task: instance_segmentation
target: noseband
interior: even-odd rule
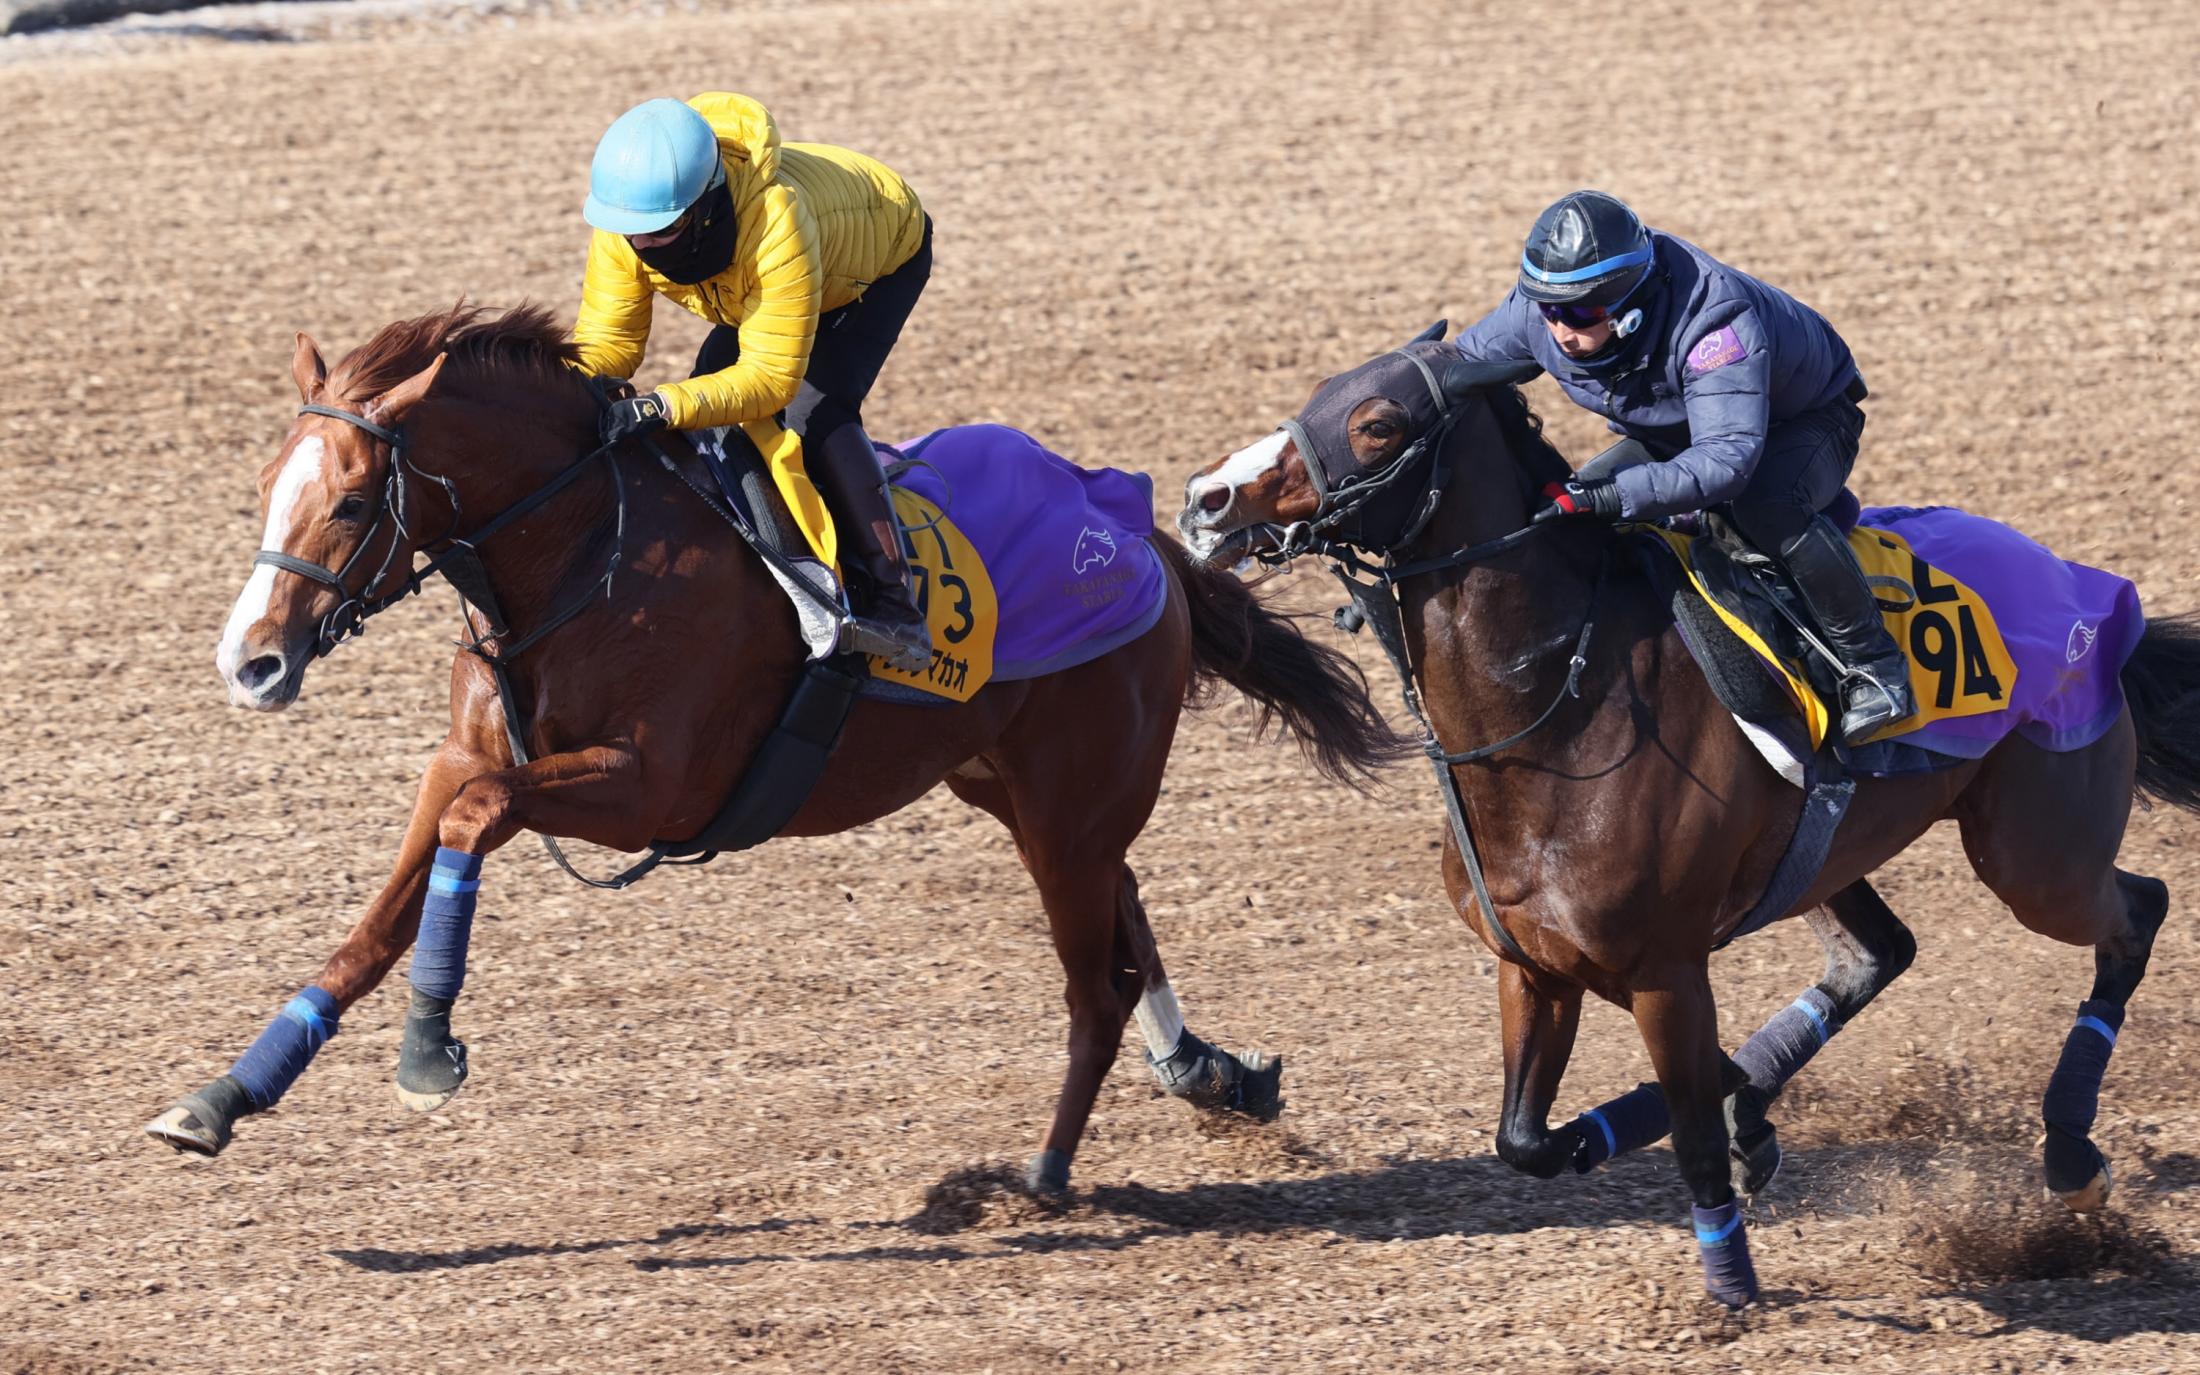
[[[418,592],[439,572],[454,580],[464,598],[488,612],[493,627],[487,636],[477,636],[466,648],[500,666],[578,614],[599,593],[609,596],[614,573],[622,560],[626,518],[626,490],[614,444],[597,445],[468,536],[455,536],[463,511],[454,483],[448,477],[421,469],[405,457],[407,442],[402,427],[385,427],[355,412],[309,403],[297,412],[343,420],[389,447],[390,463],[373,523],[351,556],[336,570],[278,551],[258,550],[253,563],[292,572],[337,591],[340,604],[323,618],[317,631],[314,658],[323,657],[344,640],[362,632],[364,621]],[[487,579],[479,564],[478,545],[553,498],[601,458],[607,459],[612,469],[614,501],[612,546],[602,574],[579,595],[521,640],[499,644],[495,655],[484,652],[484,644],[507,633],[494,625],[499,615],[487,599]],[[413,537],[406,520],[408,479],[440,485],[450,503],[451,517],[443,532],[418,547],[445,546],[424,563],[395,574],[400,552]],[[388,549],[376,570],[356,592],[349,590],[352,574],[365,558],[386,519],[393,527]]]
[[[357,413],[326,405],[304,404],[297,414],[325,416],[345,421],[388,447],[389,465],[372,522],[354,551],[337,570],[279,551],[262,549],[254,554],[254,567],[267,566],[296,574],[335,590],[340,603],[323,617],[317,631],[313,658],[325,656],[344,640],[360,633],[366,618],[419,591],[435,565],[406,576],[395,593],[380,593],[411,533],[406,521],[407,478],[413,475],[441,486],[451,506],[451,521],[433,543],[443,543],[457,527],[461,509],[455,487],[448,478],[419,469],[405,458],[406,440],[401,428],[384,427]],[[356,592],[349,590],[353,573],[367,556],[386,520],[393,528],[382,562]]]

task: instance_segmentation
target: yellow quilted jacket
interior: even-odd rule
[[[624,236],[598,230],[593,234],[574,334],[584,369],[593,375],[632,376],[643,360],[654,296],[660,293],[705,320],[739,328],[740,358],[731,368],[661,387],[673,427],[700,428],[746,423],[768,417],[790,403],[807,369],[819,314],[859,299],[869,284],[907,262],[921,245],[924,215],[915,194],[894,171],[861,154],[829,145],[782,144],[774,120],[759,102],[731,93],[705,93],[689,101],[717,133],[738,225],[734,259],[725,272],[692,286],[675,283],[644,266]]]

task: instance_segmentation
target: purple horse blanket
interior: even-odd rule
[[[2004,524],[1950,507],[1872,509],[1865,511],[1850,541],[1869,571],[1892,573],[1911,583],[1919,595],[1913,607],[1886,617],[1911,662],[1911,682],[1921,710],[1915,726],[1891,738],[1932,752],[1967,758],[1981,757],[2012,730],[2045,749],[2068,752],[2093,743],[2112,726],[2123,706],[2119,674],[2146,627],[2135,586],[2125,578],[2066,560]]]
[[[916,465],[896,480],[896,487],[923,497],[952,521],[981,557],[998,600],[991,679],[1030,679],[1090,661],[1144,634],[1158,620],[1166,600],[1166,573],[1148,540],[1153,528],[1152,484],[1145,473],[1083,468],[1049,451],[1030,436],[1007,426],[985,424],[944,428],[888,450],[882,445],[882,457],[912,460]]]

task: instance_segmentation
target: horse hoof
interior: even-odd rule
[[[401,1104],[414,1112],[432,1112],[445,1106],[464,1085],[470,1071],[466,1044],[450,1037],[442,1027],[422,1027],[417,1020],[409,1023],[396,1075],[396,1094]]]
[[[1030,1162],[1025,1175],[1026,1188],[1033,1194],[1041,1197],[1058,1198],[1066,1195],[1069,1190],[1070,1158],[1066,1152],[1049,1149],[1043,1151]]]
[[[1707,1286],[1706,1293],[1710,1298],[1730,1309],[1739,1309],[1747,1307],[1759,1298],[1759,1288],[1752,1282],[1745,1286]]]
[[[1267,1056],[1257,1052],[1244,1052],[1235,1056],[1243,1071],[1235,1087],[1229,1109],[1264,1123],[1275,1120],[1285,1106],[1279,1089],[1284,1059],[1280,1056]]]
[[[228,1144],[232,1134],[228,1123],[218,1119],[210,1125],[186,1104],[178,1104],[147,1123],[144,1129],[149,1136],[179,1151],[209,1157],[217,1155]]]
[[[1767,1125],[1760,1138],[1747,1143],[1737,1140],[1730,1144],[1731,1177],[1734,1188],[1739,1192],[1752,1198],[1771,1185],[1776,1178],[1785,1159],[1774,1130]]]
[[[421,1093],[408,1090],[400,1084],[395,1087],[396,1098],[404,1107],[416,1113],[433,1112],[447,1105],[456,1095],[457,1089],[437,1092]]]
[[[2110,1168],[2104,1158],[2095,1177],[2076,1190],[2056,1191],[2056,1196],[2070,1211],[2081,1214],[2097,1211],[2107,1204],[2112,1193],[2113,1183]]]

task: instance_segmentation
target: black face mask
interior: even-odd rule
[[[728,183],[722,180],[719,185],[705,193],[690,210],[688,227],[673,242],[653,248],[634,247],[635,254],[646,266],[677,284],[694,285],[723,273],[730,265],[734,253],[737,224]]]

